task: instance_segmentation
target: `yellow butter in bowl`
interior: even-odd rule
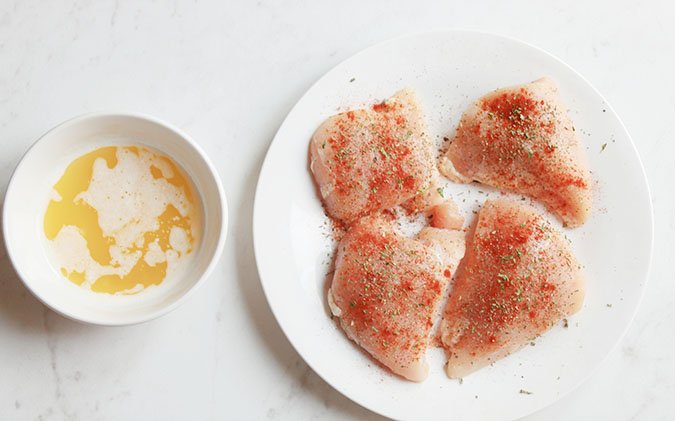
[[[97,293],[120,294],[135,294],[150,286],[162,284],[167,278],[180,276],[191,263],[202,232],[202,206],[189,177],[172,159],[150,148],[138,146],[109,146],[99,148],[73,160],[53,187],[52,196],[44,215],[44,233],[48,241],[48,254],[52,263],[61,274],[80,287]]]

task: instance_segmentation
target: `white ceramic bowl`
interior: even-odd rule
[[[127,325],[147,321],[165,314],[180,305],[210,273],[223,249],[227,228],[227,205],[222,185],[215,169],[203,151],[185,134],[165,123],[148,116],[136,114],[89,114],[66,121],[43,135],[26,153],[16,168],[9,182],[3,208],[3,232],[8,254],[18,274],[30,291],[45,304],[62,315],[83,322],[102,325]],[[169,284],[165,282],[134,295],[119,296],[93,293],[80,288],[63,278],[49,262],[45,247],[46,242],[42,227],[44,215],[52,187],[73,159],[101,146],[131,143],[146,145],[168,155],[180,165],[191,178],[201,198],[203,210],[203,235],[190,270],[182,277]]]

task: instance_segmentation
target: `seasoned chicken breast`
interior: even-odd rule
[[[431,179],[431,182],[424,188],[419,191],[418,194],[402,204],[402,206],[409,214],[413,214],[421,212],[430,213],[434,208],[445,204],[446,200],[440,182],[440,175],[437,169],[433,168]]]
[[[328,293],[328,300],[332,313],[339,318],[341,326],[348,336],[384,365],[395,373],[413,381],[422,381],[428,376],[428,366],[425,356],[435,316],[440,314],[439,304],[464,249],[464,238],[453,231],[431,228],[426,228],[417,240],[403,236],[395,230],[390,220],[382,215],[363,217],[352,224],[338,246],[334,277]]]
[[[422,113],[414,92],[410,90],[402,90],[384,102],[376,104],[369,108],[350,111],[330,117],[316,130],[310,142],[310,168],[318,187],[327,212],[330,216],[348,223],[362,216],[398,205],[429,189],[436,173],[432,143],[428,137]]]
[[[455,202],[451,200],[448,200],[440,204],[435,205],[429,212],[431,219],[431,226],[438,228],[443,228],[451,230],[461,230],[464,224],[464,217],[459,213],[459,209]]]
[[[448,355],[447,374],[453,378],[462,377],[516,351],[565,317],[578,311],[582,305],[584,294],[584,280],[579,264],[573,255],[569,244],[533,207],[502,199],[485,203],[469,236],[466,253],[459,267],[441,325],[441,341]]]
[[[574,227],[584,224],[589,215],[592,202],[590,180],[584,153],[572,123],[560,98],[557,87],[551,79],[543,78],[528,84],[501,89],[488,94],[469,106],[462,118],[447,152],[441,160],[440,171],[454,181],[463,182],[477,181],[501,189],[527,195],[541,202],[567,226]]]

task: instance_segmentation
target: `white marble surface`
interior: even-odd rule
[[[47,310],[20,284],[0,246],[0,420],[232,419],[379,419],[337,393],[304,364],[280,331],[264,299],[255,268],[251,236],[251,210],[256,179],[267,147],[287,111],[312,82],[333,66],[369,44],[406,32],[446,27],[476,29],[510,35],[542,47],[574,66],[606,96],[630,130],[646,167],[654,200],[656,234],[652,273],[642,305],[626,337],[590,379],[575,392],[527,420],[672,420],[675,391],[675,283],[667,265],[674,257],[675,201],[671,183],[675,161],[672,122],[675,118],[675,5],[667,0],[640,5],[626,1],[566,2],[452,2],[335,1],[237,1],[73,1],[1,0],[0,5],[0,184],[4,195],[6,181],[23,152],[44,131],[63,120],[83,112],[108,109],[142,111],[169,120],[191,134],[212,157],[224,181],[230,204],[230,230],[224,255],[209,281],[183,306],[164,318],[135,327],[101,328],[77,324]]]

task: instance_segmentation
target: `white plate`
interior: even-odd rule
[[[275,317],[295,349],[324,380],[354,401],[380,414],[399,419],[451,418],[455,420],[511,419],[524,416],[554,402],[580,384],[611,350],[627,328],[637,308],[648,275],[653,233],[651,202],[644,172],[632,141],[617,116],[594,88],[572,69],[551,55],[515,40],[482,33],[442,31],[404,37],[376,45],[341,63],[318,81],[292,109],[272,142],[262,169],[255,198],[254,221],[255,252],[262,285]],[[583,227],[563,232],[569,237],[588,278],[586,302],[581,312],[569,319],[569,329],[558,326],[521,351],[465,378],[463,383],[446,378],[442,353],[437,349],[429,350],[430,376],[423,384],[410,383],[388,373],[350,342],[329,317],[325,308],[325,274],[331,248],[325,217],[308,169],[308,142],[315,129],[327,117],[349,107],[369,104],[387,97],[404,86],[416,89],[426,114],[431,134],[438,139],[452,133],[465,107],[476,98],[496,88],[530,81],[546,75],[556,80],[584,145],[597,186],[593,215]],[[448,188],[466,212],[475,208],[494,192],[476,185],[452,185]]]

